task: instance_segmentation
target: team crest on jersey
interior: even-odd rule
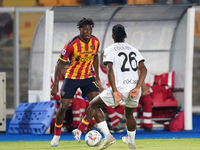
[[[66,95],[65,94],[64,90],[63,92],[62,90],[62,96]]]
[[[92,45],[90,47],[93,51],[94,46]]]

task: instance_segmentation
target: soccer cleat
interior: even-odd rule
[[[80,130],[76,129],[75,128],[72,132],[73,135],[75,139],[75,141],[79,143],[80,142],[81,132]]]
[[[112,135],[111,138],[107,139],[105,139],[103,143],[100,147],[99,149],[102,150],[106,149],[108,147],[116,142],[116,140]]]
[[[122,141],[129,146],[130,149],[136,149],[135,143],[132,143],[128,142],[128,138],[124,136],[123,138],[122,136]]]
[[[57,147],[58,145],[58,141],[59,143],[60,136],[54,136],[52,140],[51,141],[51,146],[53,147]]]
[[[124,136],[123,135],[122,140],[123,142],[128,145],[128,141],[127,143],[128,138]]]

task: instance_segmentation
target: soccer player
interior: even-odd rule
[[[94,26],[93,20],[89,18],[82,18],[77,24],[80,34],[76,36],[65,45],[61,52],[55,68],[54,86],[52,87],[51,94],[53,96],[55,96],[58,90],[58,84],[62,66],[63,63],[67,61],[69,56],[71,55],[71,64],[66,73],[65,77],[61,91],[61,104],[57,113],[56,117],[56,121],[54,131],[54,136],[50,144],[54,147],[57,146],[60,138],[61,132],[61,128],[63,124],[63,120],[65,116],[65,113],[71,100],[79,87],[82,91],[82,95],[83,97],[87,96],[88,99],[91,100],[99,94],[99,90],[98,85],[96,81],[98,81],[98,61],[99,41],[96,37],[92,35],[92,30]],[[79,128],[84,129],[89,123],[87,119],[83,118]],[[93,117],[89,107],[86,111],[87,115],[90,119]],[[91,72],[91,67],[93,64],[95,75]]]
[[[147,70],[144,64],[144,59],[138,50],[126,43],[124,41],[127,36],[124,27],[120,23],[112,27],[112,36],[114,40],[114,44],[105,49],[103,62],[106,64],[107,70],[108,79],[111,87],[105,90],[91,101],[89,106],[95,119],[97,123],[97,128],[101,130],[105,137],[105,139],[103,143],[100,147],[101,150],[106,148],[117,141],[115,139],[111,134],[109,130],[106,122],[104,119],[104,115],[100,107],[110,106],[115,108],[118,104],[124,106],[128,137],[123,137],[122,139],[124,143],[128,144],[129,148],[133,149],[137,147],[135,147],[136,122],[133,116],[133,111],[138,105],[139,99],[141,95],[141,87],[144,81],[147,71]],[[140,70],[140,74],[138,76],[138,69]],[[88,120],[92,118],[87,117]]]
[[[63,126],[65,125],[66,128],[68,132],[72,132],[73,129],[77,128],[81,120],[85,115],[85,111],[89,104],[82,98],[82,92],[79,87],[70,103],[66,112],[65,122]],[[52,95],[51,100],[56,100],[57,103],[55,112],[52,120],[51,125],[50,133],[53,133],[54,131],[55,122],[57,110],[59,108],[60,104],[60,94],[61,88],[63,84],[63,80],[64,82],[66,72],[70,65],[70,62],[68,61],[66,62],[64,62],[61,70],[61,74],[59,80],[58,92],[57,92],[56,96],[53,97]],[[54,74],[56,73],[52,73],[51,76],[51,89],[54,85]]]

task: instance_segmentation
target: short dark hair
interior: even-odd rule
[[[77,24],[78,28],[81,28],[87,25],[92,25],[90,26],[94,27],[94,21],[90,18],[84,18],[83,16],[82,20],[81,18]]]
[[[112,31],[113,37],[115,42],[124,42],[124,41],[127,36],[127,34],[126,34],[124,26],[120,24],[116,24],[118,25],[114,25],[112,29]]]

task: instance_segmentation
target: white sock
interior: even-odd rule
[[[127,129],[128,138],[128,142],[133,143],[135,143],[135,138],[136,130],[134,131],[128,131]]]
[[[79,132],[80,137],[82,133],[79,129],[78,129],[77,128],[77,132]]]
[[[98,122],[97,126],[101,131],[104,135],[106,137],[104,138],[108,138],[107,139],[111,137],[111,135],[107,125],[106,121],[104,121],[99,123]]]

